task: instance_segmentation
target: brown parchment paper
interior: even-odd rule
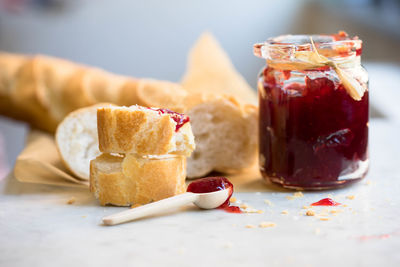
[[[53,135],[33,129],[28,135],[25,148],[24,149],[17,158],[14,170],[14,175],[16,179],[22,182],[26,182],[44,184],[64,186],[87,187],[89,186],[89,182],[78,178],[72,175],[65,167],[62,162],[57,149]]]
[[[14,169],[14,175],[17,180],[24,182],[63,186],[85,187],[88,188],[89,182],[76,177],[69,171],[66,168],[62,162],[55,143],[54,136],[50,134],[37,130],[32,130],[28,135],[25,148],[18,157]],[[234,184],[235,192],[251,192],[280,191],[285,190],[280,187],[263,181],[256,164],[250,169],[241,173],[227,175],[221,174],[228,178]],[[214,176],[219,174],[209,174]],[[186,183],[190,183],[189,179]]]

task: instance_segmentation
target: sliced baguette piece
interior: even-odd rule
[[[163,109],[148,108],[135,105],[130,107],[105,107],[97,109],[97,124],[99,139],[99,148],[101,152],[108,153],[120,153],[127,154],[131,153],[139,155],[159,155],[172,154],[190,156],[195,147],[194,138],[188,116]]]
[[[239,103],[234,97],[225,95],[203,94],[193,94],[185,100],[187,107],[185,113],[189,115],[192,121],[192,127],[193,133],[196,138],[196,148],[192,155],[188,160],[187,167],[187,174],[188,178],[195,178],[203,176],[212,171],[216,171],[228,173],[238,172],[249,168],[255,164],[257,156],[257,145],[258,131],[257,124],[258,112],[256,107],[252,105]]]
[[[123,155],[102,154],[90,162],[90,189],[99,201],[101,205],[129,206],[135,204],[141,205],[156,201],[185,192],[186,162],[186,158],[182,156],[142,157],[133,154]]]
[[[97,119],[97,109],[100,107],[111,106],[111,104],[103,103],[88,107],[79,109],[71,113],[58,125],[55,136],[56,144],[62,160],[67,168],[76,176],[85,180],[89,180],[90,168],[90,161],[101,154],[98,148]]]

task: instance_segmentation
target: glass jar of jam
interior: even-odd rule
[[[362,49],[362,41],[356,37],[352,38],[343,32],[332,35],[288,35],[272,38],[263,43],[254,45],[254,55],[266,59],[267,63],[260,73],[258,81],[259,103],[259,158],[260,170],[264,179],[277,183],[287,188],[312,190],[334,188],[349,184],[362,179],[368,171],[368,123],[369,117],[368,76],[360,61]]]

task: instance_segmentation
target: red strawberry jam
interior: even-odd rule
[[[187,115],[169,110],[169,109],[154,108],[150,108],[146,107],[146,108],[157,112],[161,115],[162,114],[168,114],[176,123],[176,127],[175,131],[178,132],[181,127],[186,123],[190,121],[190,119]]]
[[[311,204],[311,206],[338,206],[342,204],[335,201],[330,198],[325,198],[323,199],[322,199],[316,202]]]
[[[334,187],[338,184],[342,184],[355,181],[345,179],[341,181],[341,177],[361,169],[360,164],[367,160],[368,128],[368,93],[365,93],[360,101],[354,100],[346,91],[342,84],[334,82],[327,77],[313,78],[306,76],[303,83],[290,83],[284,86],[276,84],[270,79],[266,78],[263,83],[265,95],[260,94],[260,120],[259,124],[260,144],[260,156],[261,170],[264,176],[287,187],[310,189]],[[359,179],[366,174],[366,169],[360,173]],[[268,72],[273,70],[266,68],[265,77],[269,76]]]
[[[235,206],[230,206],[229,200],[233,193],[233,185],[227,178],[223,177],[209,177],[205,178],[199,179],[192,182],[188,185],[187,192],[198,193],[208,193],[217,191],[222,190],[229,189],[229,195],[226,201],[221,205],[217,208],[225,209],[224,210],[231,213],[241,213],[240,208]]]

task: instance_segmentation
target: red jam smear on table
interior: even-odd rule
[[[229,213],[242,213],[242,209],[241,211],[240,207],[236,206],[232,206],[228,205],[228,206],[220,208]]]
[[[338,206],[342,204],[340,203],[339,203],[330,198],[326,198],[322,199],[316,202],[311,204],[311,206]]]
[[[355,172],[359,167],[359,163],[368,159],[367,145],[368,141],[368,92],[366,92],[360,101],[354,100],[347,92],[341,83],[326,77],[311,78],[313,71],[306,72],[304,82],[295,82],[282,85],[276,82],[276,76],[279,71],[266,67],[264,71],[262,82],[263,90],[259,90],[259,106],[260,118],[259,122],[260,150],[261,159],[260,164],[263,176],[287,186],[298,187],[307,189],[335,187],[339,183],[350,183],[355,180],[340,181],[340,176]],[[282,77],[289,75],[286,73],[281,73]]]
[[[153,110],[157,111],[161,114],[169,114],[172,119],[177,123],[175,131],[177,132],[184,124],[190,121],[190,119],[187,115],[175,112],[168,109],[160,109],[150,108]]]
[[[188,185],[187,192],[198,193],[208,193],[222,190],[229,189],[229,195],[226,201],[221,205],[218,208],[222,209],[230,213],[241,213],[240,208],[235,206],[230,206],[229,200],[233,193],[233,185],[227,178],[223,177],[208,177],[199,179],[192,182]]]

